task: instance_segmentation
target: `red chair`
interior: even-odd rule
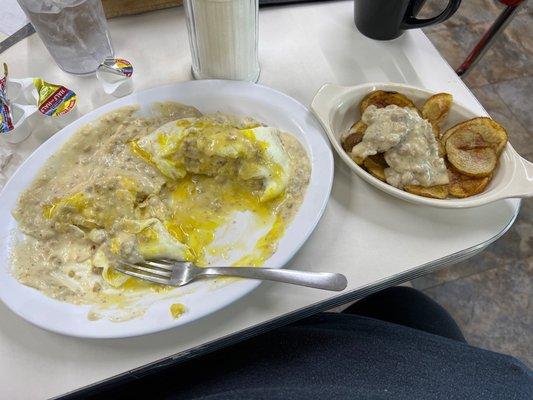
[[[465,60],[455,72],[460,76],[465,76],[491,46],[496,38],[502,33],[504,29],[517,13],[521,7],[528,1],[526,0],[500,0],[498,1],[506,6],[506,7],[499,16],[486,33],[485,33]]]

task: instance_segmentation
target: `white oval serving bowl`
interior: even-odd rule
[[[360,119],[359,102],[369,93],[375,90],[396,91],[408,96],[418,107],[422,105],[426,99],[436,93],[427,90],[399,83],[368,83],[360,85],[346,87],[333,84],[326,84],[321,87],[312,101],[311,108],[325,129],[331,143],[340,157],[349,167],[353,171],[364,180],[385,192],[399,198],[410,202],[443,208],[466,208],[479,206],[506,198],[529,197],[533,196],[533,164],[520,156],[509,142],[502,154],[494,176],[484,192],[477,195],[462,199],[435,199],[418,196],[396,188],[376,178],[357,165],[343,149],[341,145],[341,135],[348,131],[352,124]],[[447,119],[441,127],[442,132],[460,122],[480,116],[462,105],[454,102]]]

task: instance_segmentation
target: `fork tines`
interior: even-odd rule
[[[170,282],[172,271],[172,265],[163,262],[145,261],[138,264],[134,264],[123,260],[121,260],[115,269],[127,275],[152,282],[166,285],[170,284]]]

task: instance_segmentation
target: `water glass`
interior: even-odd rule
[[[95,72],[98,66],[105,58],[112,57],[114,53],[101,0],[17,0],[32,23],[41,39],[60,68],[67,72],[75,74],[87,74]]]

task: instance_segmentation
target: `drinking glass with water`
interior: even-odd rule
[[[49,52],[60,68],[67,72],[75,74],[87,74],[95,72],[98,66],[105,58],[112,57],[114,53],[101,0],[18,0]]]

